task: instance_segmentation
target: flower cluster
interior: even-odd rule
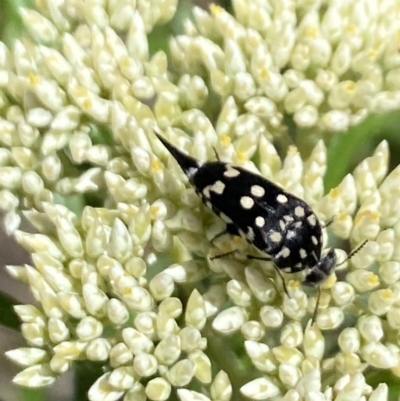
[[[400,60],[394,34],[400,26],[398,1],[337,1],[321,6],[319,1],[235,1],[235,18],[214,5],[210,13],[194,8],[195,22],[186,21],[185,34],[171,39],[171,68],[163,51],[150,55],[147,35],[158,24],[171,20],[178,4],[173,0],[136,1],[118,0],[111,2],[66,0],[62,3],[38,2],[37,9],[20,12],[32,38],[16,41],[12,50],[0,43],[0,205],[7,229],[32,256],[32,265],[8,266],[10,275],[28,284],[39,306],[21,305],[16,307],[28,346],[6,354],[25,369],[14,378],[17,384],[34,387],[51,384],[77,360],[102,362],[106,371],[90,388],[89,400],[166,400],[176,392],[180,400],[233,400],[241,394],[255,400],[277,397],[285,401],[313,400],[387,400],[388,385],[369,386],[368,379],[380,369],[400,377],[400,246],[400,168],[388,174],[388,145],[383,141],[373,154],[324,197],[323,180],[326,169],[326,148],[320,140],[305,163],[293,146],[282,161],[272,142],[285,132],[284,115],[291,116],[298,127],[342,131],[375,109],[382,111],[400,108],[397,77]],[[271,264],[228,258],[209,260],[214,249],[208,241],[221,231],[221,222],[203,207],[185,177],[152,130],[160,128],[173,144],[202,161],[212,159],[216,148],[220,158],[262,174],[308,202],[322,221],[334,220],[330,227],[340,266],[323,286],[316,325],[307,324],[316,304],[316,293],[304,290],[297,280],[288,281],[289,297],[283,295],[282,284]],[[245,247],[243,241],[222,237],[213,245],[223,250]],[[94,199],[97,207],[87,205],[76,213],[64,205],[74,199]],[[21,210],[37,232],[18,231]],[[365,240],[369,242],[348,262],[343,246],[354,249]],[[217,122],[208,115],[218,112]],[[235,347],[225,338],[233,336]]]

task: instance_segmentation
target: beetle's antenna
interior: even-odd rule
[[[347,258],[335,266],[337,267],[343,264],[349,260],[356,254],[365,246],[368,241],[369,240],[365,240],[347,256]]]
[[[312,318],[311,326],[315,323],[317,316],[318,312],[318,308],[320,300],[321,294],[321,290],[319,286],[318,289],[318,294],[316,304]]]
[[[335,216],[331,217],[333,218],[330,218],[327,222],[322,225],[322,228],[325,229],[328,227],[334,222]]]
[[[345,260],[336,265],[336,267],[341,265],[348,261],[364,247],[368,241],[369,240],[365,240],[356,248],[349,254]],[[317,300],[312,319],[312,326],[315,322],[317,317],[318,312],[318,308],[320,300],[321,294],[321,290],[319,286],[318,287],[318,293]]]
[[[215,147],[213,147],[213,149],[215,156],[218,161],[220,161],[220,158]]]

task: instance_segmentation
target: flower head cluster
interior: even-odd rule
[[[384,383],[374,388],[367,384],[367,373],[381,370],[400,376],[400,255],[397,250],[400,233],[400,169],[388,174],[388,147],[386,142],[324,197],[323,180],[326,168],[326,148],[319,141],[305,163],[293,146],[282,161],[270,139],[284,132],[283,114],[292,115],[297,126],[340,130],[358,121],[378,104],[382,111],[399,107],[397,88],[397,44],[389,38],[397,30],[399,6],[397,1],[337,1],[320,8],[320,1],[235,1],[236,19],[215,6],[210,14],[195,8],[195,23],[186,22],[186,34],[170,40],[174,75],[163,51],[150,55],[147,36],[157,23],[167,22],[175,13],[176,0],[144,1],[117,0],[113,2],[66,0],[60,3],[38,2],[39,11],[23,10],[21,15],[33,38],[16,41],[12,51],[0,43],[0,207],[6,214],[6,227],[32,255],[32,265],[7,267],[10,274],[28,284],[39,305],[16,306],[29,347],[9,351],[7,355],[25,368],[14,379],[19,384],[32,387],[50,384],[77,360],[103,362],[106,371],[89,390],[90,400],[167,400],[175,390],[181,400],[229,400],[241,394],[255,400],[277,397],[286,401],[313,400],[387,400],[388,388]],[[154,135],[153,129],[160,129],[177,146],[202,161],[213,158],[215,148],[220,158],[261,174],[308,201],[322,221],[334,220],[330,227],[339,262],[345,261],[323,286],[316,325],[306,325],[316,305],[316,293],[306,291],[297,280],[288,281],[289,297],[283,295],[281,282],[271,264],[227,258],[212,260],[208,257],[215,251],[209,240],[222,230],[221,221],[205,209],[175,162]],[[83,195],[95,196],[98,207],[86,206],[76,213],[62,204]],[[248,246],[239,240],[220,237],[214,244],[220,251]],[[221,97],[216,124],[209,115],[214,91]],[[20,209],[37,232],[18,231]],[[343,244],[353,249],[365,240],[369,242],[348,262]],[[225,336],[235,336],[234,348]],[[183,129],[194,132],[190,138]]]

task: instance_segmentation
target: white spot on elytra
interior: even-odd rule
[[[288,215],[286,215],[284,216],[284,220],[286,220],[288,222],[290,222],[294,220],[292,216]]]
[[[241,196],[240,202],[241,206],[245,209],[250,209],[252,208],[254,204],[254,200],[251,197],[247,196],[243,196],[242,198]]]
[[[286,258],[290,255],[290,249],[286,247],[282,247],[281,251],[280,251],[277,256],[279,259],[279,257]]]
[[[220,195],[222,194],[225,188],[225,184],[221,181],[217,181],[211,186],[211,190],[216,193]]]
[[[314,245],[318,245],[318,239],[314,236],[311,237],[311,238]]]
[[[300,258],[305,259],[307,256],[307,252],[302,248],[301,247],[299,251],[300,257]]]
[[[286,239],[291,239],[295,237],[296,235],[295,231],[291,230],[290,230],[287,232]]]
[[[248,232],[246,236],[249,239],[247,240],[253,241],[255,237],[255,234],[253,228],[249,226],[248,228]]]
[[[305,211],[303,207],[302,206],[298,206],[296,207],[294,212],[297,217],[303,217],[305,215]]]
[[[278,199],[276,200],[280,203],[285,203],[289,200],[288,199],[285,195],[281,194],[279,194],[276,199]]]
[[[260,197],[264,196],[265,192],[265,189],[262,187],[258,185],[253,185],[250,190],[252,195],[257,196],[255,197]]]
[[[286,223],[282,220],[279,221],[279,222],[281,230],[283,231],[285,229],[286,225]]]
[[[209,185],[205,187],[202,192],[203,194],[206,198],[210,198],[210,188],[211,188]]]
[[[300,228],[302,225],[302,221],[297,221],[299,222],[294,223],[294,227],[296,228]]]
[[[211,202],[206,201],[205,203],[208,208],[212,210],[213,209],[212,205],[213,206]]]
[[[237,176],[240,175],[240,171],[239,171],[231,166],[229,165],[228,165],[225,172],[222,174],[226,177],[232,178]]]
[[[282,234],[277,231],[273,231],[269,236],[271,240],[271,241],[276,242],[280,242],[282,239]]]
[[[263,217],[259,216],[257,218],[256,216],[255,222],[256,226],[260,227],[260,228],[264,226],[265,224],[265,219]]]
[[[221,219],[225,221],[227,223],[232,223],[232,221],[226,214],[222,213],[219,214],[219,215]]]
[[[307,219],[309,223],[311,226],[315,226],[317,221],[316,222],[316,218],[314,214],[311,214]]]
[[[190,178],[191,178],[198,172],[199,168],[197,167],[189,167],[185,172],[189,179]]]

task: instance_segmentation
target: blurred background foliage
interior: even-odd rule
[[[3,355],[8,348],[10,344],[14,347],[23,346],[24,342],[19,333],[20,324],[12,308],[14,304],[27,302],[26,288],[22,285],[11,283],[4,270],[4,265],[11,264],[20,264],[28,261],[28,255],[2,233],[1,238],[0,256],[2,266],[0,270],[0,345],[0,366],[0,401],[42,401],[54,399],[61,400],[85,400],[87,391],[90,386],[101,373],[101,367],[93,364],[77,364],[72,374],[59,380],[52,389],[31,390],[12,386],[11,379],[18,371],[17,367],[13,368]],[[390,170],[400,163],[400,110],[386,115],[371,115],[358,126],[352,128],[346,133],[332,133],[324,137],[328,150],[328,167],[325,179],[325,187],[326,191],[337,185],[346,174],[352,171],[357,164],[366,157],[372,154],[376,146],[383,140],[388,140],[391,155]],[[0,0],[0,40],[12,49],[14,40],[24,34],[24,28],[18,13],[19,7],[32,7],[33,0]],[[184,19],[190,16],[190,11],[193,4],[206,8],[210,2],[206,0],[200,1],[180,0],[178,12],[171,23],[157,28],[150,34],[149,39],[150,50],[154,52],[160,49],[167,49],[169,37],[181,32]],[[310,140],[293,126],[288,130],[295,133],[290,135],[293,143],[297,145],[302,155],[306,156],[310,149]],[[218,3],[228,10],[232,10],[229,0],[223,0]],[[392,397],[400,390],[395,385],[390,391]],[[6,337],[12,338],[11,342],[7,341]],[[378,377],[376,379],[384,380],[386,378]]]

